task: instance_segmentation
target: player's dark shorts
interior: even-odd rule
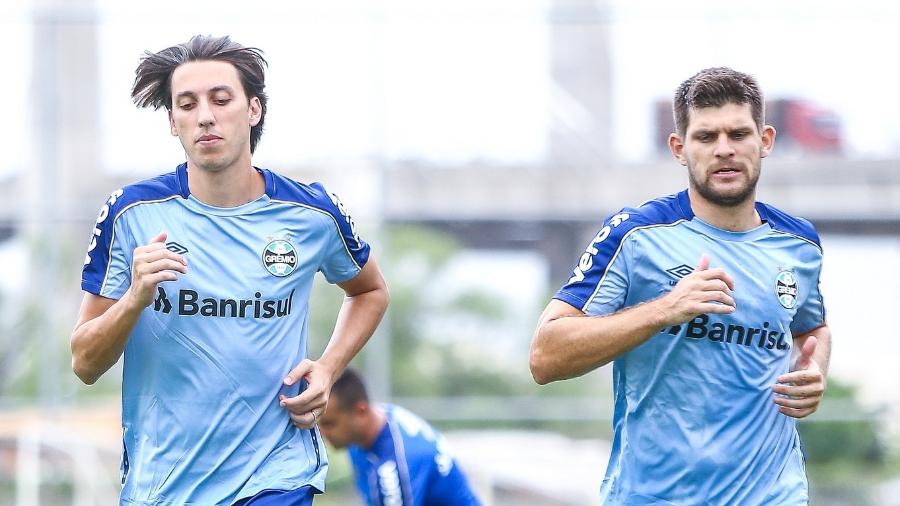
[[[242,499],[232,505],[234,506],[311,506],[313,501],[313,496],[320,492],[315,488],[309,485],[297,489],[288,491],[282,490],[264,490],[251,497]]]

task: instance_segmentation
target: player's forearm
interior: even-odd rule
[[[72,367],[76,375],[86,384],[92,384],[118,361],[123,352],[129,336],[144,308],[130,296],[130,291],[126,294],[102,314],[77,326],[71,337]]]
[[[541,384],[577,377],[606,364],[644,342],[666,325],[663,319],[663,314],[656,306],[656,301],[636,306],[608,316],[591,317],[583,315],[572,315],[542,322],[539,326],[533,341],[531,353],[531,370],[536,383]]]
[[[369,291],[346,297],[340,309],[332,336],[326,348],[318,362],[328,367],[336,377],[361,349],[372,335],[380,322],[389,303],[389,294],[386,286],[383,285]]]

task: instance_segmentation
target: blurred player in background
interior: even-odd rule
[[[355,485],[367,504],[373,506],[389,505],[400,506],[476,506],[480,503],[470,488],[465,476],[454,459],[447,451],[444,437],[422,419],[401,407],[389,405],[377,406],[370,403],[363,380],[358,373],[348,367],[334,384],[326,411],[320,418],[319,426],[326,439],[336,448],[348,448],[354,472]]]
[[[144,55],[138,67],[132,95],[137,106],[167,109],[171,133],[180,139],[188,160],[173,171],[114,192],[100,212],[84,264],[82,286],[85,294],[71,342],[73,371],[86,383],[92,384],[124,355],[122,392],[123,444],[121,505],[307,505],[324,486],[327,461],[315,423],[325,408],[332,383],[372,334],[386,308],[389,297],[381,273],[340,202],[319,184],[304,185],[250,163],[261,136],[267,108],[264,79],[265,61],[257,49],[242,46],[225,37],[196,36],[186,43]],[[308,297],[316,271],[345,290],[346,296],[327,348],[317,362],[307,358]]]
[[[808,485],[795,420],[815,412],[824,392],[831,337],[818,284],[823,253],[813,225],[755,200],[762,159],[772,151],[776,131],[764,123],[763,98],[754,77],[726,68],[705,69],[681,84],[674,99],[676,131],[668,138],[672,154],[687,169],[688,189],[611,215],[588,245],[567,281],[542,314],[532,343],[531,371],[538,384],[579,376],[612,361],[615,404],[613,450],[600,493],[605,504],[799,505],[808,503]]]

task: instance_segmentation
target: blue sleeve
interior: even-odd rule
[[[592,315],[609,314],[622,308],[626,299],[629,283],[627,256],[623,250],[627,243],[626,239],[637,224],[633,216],[627,212],[620,212],[606,219],[603,226],[590,242],[576,264],[569,279],[554,297]]]
[[[96,223],[92,230],[90,242],[84,261],[82,276],[82,289],[87,292],[109,298],[120,299],[130,285],[131,277],[130,267],[133,248],[130,244],[130,237],[123,229],[123,221],[119,219],[123,189],[112,193],[100,210]]]
[[[330,239],[327,253],[319,269],[330,283],[340,283],[353,278],[358,274],[369,258],[370,246],[360,238],[357,232],[355,223],[338,197],[334,193],[329,193],[320,183],[313,183],[312,187],[329,196],[330,200],[321,202],[322,209],[327,212],[334,222],[335,232]]]
[[[446,441],[443,437],[439,437],[436,443],[435,451],[429,467],[428,482],[428,493],[425,504],[439,506],[480,506],[480,502],[471,489],[465,475],[447,448]]]
[[[803,281],[799,288],[799,303],[791,324],[791,332],[795,335],[806,333],[825,324],[825,309],[823,297],[820,290],[820,277],[822,256],[819,250],[815,250],[809,259],[804,259],[803,266],[797,271]],[[808,250],[813,249],[808,246]]]
[[[363,452],[357,448],[351,446],[348,450],[354,473],[354,484],[365,504],[375,506],[376,502],[373,496],[372,486],[375,482],[374,468],[371,466]]]

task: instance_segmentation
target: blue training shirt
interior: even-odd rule
[[[479,506],[480,502],[470,488],[465,476],[448,451],[443,436],[422,419],[409,411],[397,406],[384,405],[387,422],[370,449],[366,449],[353,445],[348,448],[354,470],[355,484],[367,505],[374,506]]]
[[[710,268],[721,267],[733,277],[736,311],[729,315],[703,314],[684,324],[663,329],[642,344],[613,360],[614,434],[612,452],[601,490],[602,501],[609,505],[806,505],[808,501],[807,479],[794,419],[780,413],[772,389],[779,375],[790,371],[792,337],[825,324],[824,304],[818,287],[822,252],[817,234],[810,222],[790,216],[764,203],[755,204],[763,225],[745,232],[729,232],[710,225],[693,216],[687,191],[683,192],[620,211],[611,216],[587,247],[566,284],[554,296],[590,315],[605,315],[663,296],[683,277],[693,271],[703,253],[710,255]]]
[[[328,463],[318,430],[301,430],[292,424],[287,411],[279,405],[278,394],[297,395],[299,386],[284,390],[282,381],[288,372],[307,356],[308,299],[315,272],[322,272],[329,282],[336,283],[355,278],[369,257],[369,246],[358,237],[339,200],[318,184],[304,185],[259,168],[265,180],[265,194],[250,203],[232,208],[216,208],[200,202],[188,192],[188,167],[183,163],[173,172],[115,191],[101,210],[85,260],[81,286],[86,292],[119,300],[130,285],[133,250],[166,230],[167,248],[188,258],[188,272],[175,281],[159,283],[155,301],[145,308],[125,346],[122,391],[122,414],[124,434],[122,505],[227,505],[266,489],[293,490],[308,484],[322,491]]]

